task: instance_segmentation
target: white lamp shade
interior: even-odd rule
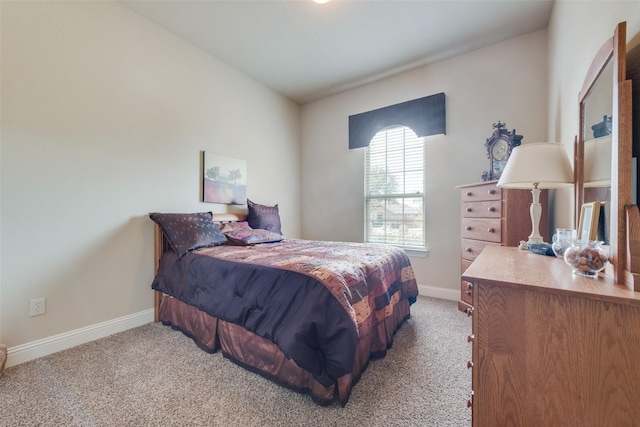
[[[504,170],[497,184],[498,187],[523,189],[530,189],[536,187],[543,189],[549,189],[570,186],[573,182],[573,172],[564,145],[557,143],[541,142],[543,143],[534,143],[524,144],[514,148],[508,160]]]
[[[589,140],[584,142],[584,187],[607,187],[611,185],[611,170],[612,148],[612,139],[611,135],[601,137]]]

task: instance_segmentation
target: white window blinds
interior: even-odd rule
[[[424,228],[424,169],[425,147],[423,138],[419,138],[409,127],[389,127],[378,132],[371,141],[365,156],[365,238],[367,242],[384,243],[400,246],[410,249],[424,250],[426,246]]]

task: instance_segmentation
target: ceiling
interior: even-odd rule
[[[122,4],[233,67],[296,102],[303,104],[389,76],[486,46],[548,26],[554,0],[332,0],[325,4],[317,4],[309,0],[216,0],[126,1]]]

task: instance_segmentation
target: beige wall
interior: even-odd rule
[[[627,21],[627,42],[640,37],[640,1],[556,1],[548,29],[549,39],[549,66],[548,109],[549,125],[548,134],[553,138],[564,143],[572,159],[573,149],[573,142],[578,132],[579,121],[578,96],[588,69],[597,51],[607,39],[611,37],[617,24],[622,21]],[[555,222],[558,227],[574,226],[574,200],[570,190],[557,193],[555,211]]]
[[[0,340],[11,347],[125,316],[152,308],[152,224],[147,215],[152,211],[225,211],[226,205],[200,203],[200,151],[207,150],[248,160],[248,196],[261,204],[280,204],[284,234],[295,237],[300,235],[300,107],[114,2],[2,2],[1,7],[1,213]],[[29,318],[29,299],[47,297],[46,315]]]
[[[302,113],[302,202],[303,236],[310,239],[362,241],[364,233],[363,186],[364,149],[348,150],[348,116],[393,104],[441,92],[446,93],[447,135],[427,137],[426,172],[426,233],[429,252],[425,258],[411,258],[420,285],[448,289],[454,297],[460,286],[460,195],[455,186],[480,181],[481,173],[489,168],[484,141],[493,133],[492,124],[501,121],[524,136],[523,143],[545,141],[547,126],[547,41],[546,30],[541,30],[495,45],[389,78],[303,106]]]

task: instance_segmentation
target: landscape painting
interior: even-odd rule
[[[205,151],[203,162],[203,202],[230,204],[246,204],[247,163],[246,160],[231,157]]]

